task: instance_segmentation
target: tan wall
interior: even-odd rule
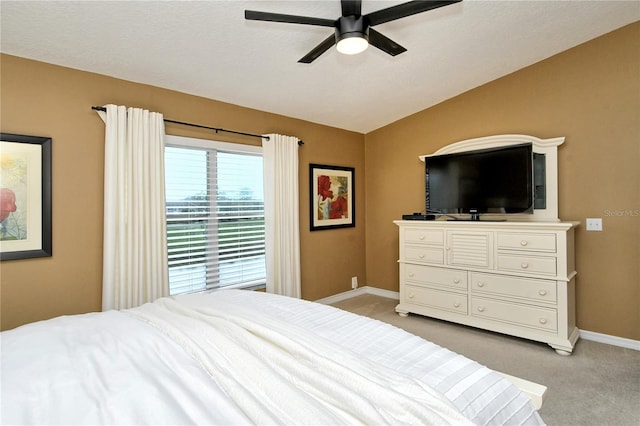
[[[52,137],[53,175],[53,257],[28,260],[5,261],[0,264],[1,327],[6,330],[25,323],[65,314],[72,314],[101,310],[103,174],[104,124],[90,106],[111,103],[145,108],[163,113],[166,118],[259,134],[276,133],[297,136],[306,143],[300,149],[300,207],[302,294],[305,299],[313,300],[349,290],[352,276],[359,276],[361,284],[365,282],[364,186],[364,135],[153,87],[10,56],[2,55],[0,67],[1,89],[1,132]],[[309,231],[308,163],[356,167],[356,227],[336,230]],[[258,139],[219,134],[167,124],[166,133],[236,142],[256,144]]]
[[[366,135],[367,276],[369,285],[398,291],[397,265],[398,249],[397,228],[391,222],[407,213],[424,210],[424,164],[417,159],[418,155],[431,153],[443,146],[460,140],[497,134],[528,134],[543,138],[566,136],[566,141],[559,149],[559,213],[562,220],[582,221],[576,235],[577,255],[577,324],[580,329],[640,340],[640,152],[640,23],[635,23],[447,101]],[[586,232],[584,222],[587,217],[602,217],[604,232]]]

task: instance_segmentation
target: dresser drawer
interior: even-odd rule
[[[417,304],[430,307],[459,313],[463,314],[467,314],[467,295],[452,293],[416,286],[406,284],[405,289],[404,302],[412,304]]]
[[[471,304],[471,316],[486,318],[513,324],[550,331],[557,331],[557,313],[556,309],[538,307],[487,299],[476,297],[472,297]]]
[[[405,264],[403,268],[404,270],[404,275],[403,277],[405,281],[420,284],[443,286],[450,288],[455,288],[466,291],[467,289],[467,272],[463,271],[425,266],[408,264]]]
[[[477,293],[483,293],[511,297],[523,298],[543,302],[556,303],[557,299],[556,293],[556,282],[536,279],[530,279],[497,275],[478,273],[471,273],[470,279],[472,292]]]
[[[513,233],[499,232],[497,236],[497,243],[498,249],[536,251],[554,253],[556,252],[556,238],[555,234],[531,233]]]
[[[426,262],[430,263],[443,264],[444,262],[444,249],[441,247],[423,246],[415,245],[417,246],[407,245],[404,248],[404,260],[409,261]]]
[[[557,261],[555,257],[541,257],[498,254],[498,264],[497,269],[503,271],[514,271],[531,274],[535,274],[556,275],[556,263]]]
[[[415,228],[405,228],[404,231],[404,243],[417,243],[439,245],[444,245],[444,231],[442,230],[423,229]]]

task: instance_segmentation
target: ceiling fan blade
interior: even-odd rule
[[[341,0],[342,16],[361,16],[361,0]]]
[[[320,26],[330,27],[334,27],[335,20],[321,18],[307,17],[275,13],[245,10],[245,19],[249,20],[266,21],[286,23],[300,24]]]
[[[335,34],[333,34],[327,38],[313,49],[306,55],[297,62],[301,63],[311,63],[321,55],[332,47],[336,42],[335,38]]]
[[[462,1],[463,0],[435,1],[428,0],[426,1],[412,1],[373,12],[364,16],[370,26],[372,26],[395,20],[441,7],[449,5]]]
[[[369,43],[375,47],[387,53],[392,56],[395,56],[402,53],[406,51],[407,49],[373,29],[369,27]]]

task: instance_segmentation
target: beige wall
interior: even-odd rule
[[[103,174],[104,124],[90,106],[111,103],[145,108],[163,113],[166,118],[259,134],[276,133],[297,136],[305,142],[299,152],[302,294],[304,298],[313,300],[349,290],[352,276],[358,276],[361,283],[365,283],[364,184],[364,135],[153,87],[10,56],[1,55],[1,73],[0,126],[1,132],[52,137],[53,175],[53,257],[28,260],[4,261],[0,266],[1,327],[6,330],[25,323],[65,314],[72,314],[101,310]],[[335,230],[309,231],[308,163],[356,167],[356,227]],[[257,144],[259,139],[219,134],[167,124],[167,133],[244,143]]]
[[[640,340],[640,23],[635,23],[406,118],[366,135],[366,198],[367,275],[369,285],[391,290],[398,290],[397,266],[398,246],[397,228],[391,222],[405,213],[424,210],[424,165],[417,157],[459,140],[496,134],[528,134],[543,138],[565,136],[567,141],[559,149],[559,215],[562,220],[582,221],[576,235],[577,255],[577,324],[580,329]],[[604,232],[585,232],[584,221],[588,217],[602,217]]]
[[[585,232],[583,225],[577,232],[577,316],[580,329],[640,340],[640,261],[640,216],[607,216],[607,212],[640,210],[640,80],[640,23],[636,23],[363,136],[359,134],[135,83],[3,55],[1,65],[0,129],[4,132],[53,137],[53,258],[2,262],[0,266],[1,329],[54,316],[100,310],[101,284],[103,123],[89,107],[111,103],[141,107],[161,112],[168,118],[256,133],[279,133],[298,136],[306,142],[300,150],[300,200],[303,297],[311,300],[349,290],[351,276],[359,276],[360,283],[397,291],[398,232],[392,222],[404,213],[423,210],[423,165],[416,157],[455,141],[494,134],[522,133],[544,138],[566,136],[566,143],[559,149],[560,218],[584,222],[585,217],[603,217],[604,232]],[[309,232],[308,166],[309,162],[356,167],[356,228]],[[251,139],[167,126],[167,133],[245,143],[257,143]]]

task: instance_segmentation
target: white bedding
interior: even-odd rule
[[[262,293],[234,290],[221,291],[163,299],[133,310],[62,317],[25,326],[1,334],[2,365],[1,424],[182,424],[358,424],[464,424],[461,414],[475,424],[543,424],[527,397],[498,374],[474,362],[389,325],[323,305]]]

